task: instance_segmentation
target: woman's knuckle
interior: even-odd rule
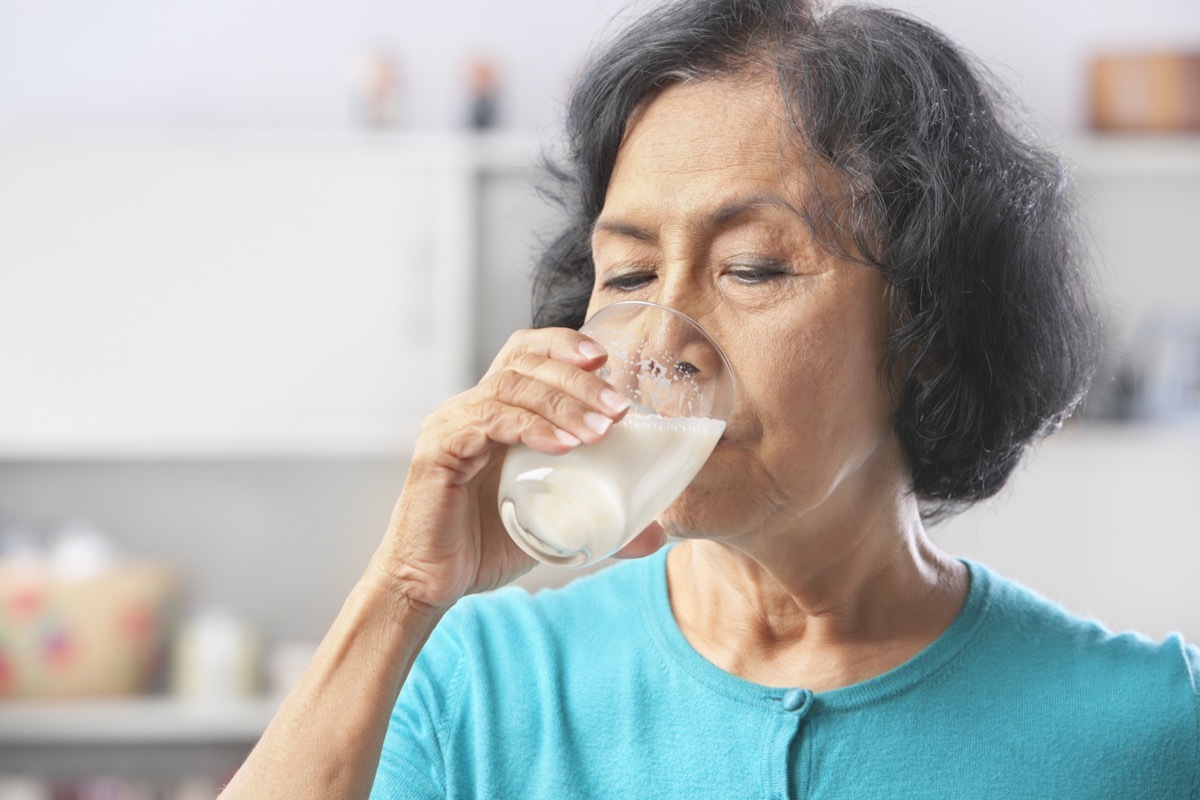
[[[494,375],[492,381],[494,389],[492,395],[510,397],[518,393],[526,381],[526,377],[521,373],[511,368],[504,368]]]
[[[521,372],[530,373],[542,366],[547,361],[544,357],[531,353],[525,353],[518,357],[512,366]]]
[[[569,395],[559,392],[553,392],[548,399],[548,404],[551,414],[557,418],[562,418],[572,413],[576,407],[576,401]]]
[[[475,426],[485,429],[489,429],[494,426],[502,414],[505,407],[501,402],[490,399],[477,405],[474,410],[475,414],[474,421]]]
[[[595,376],[582,370],[577,369],[569,371],[566,377],[566,382],[570,391],[580,397],[584,397],[598,393],[599,389],[595,384],[599,381]]]

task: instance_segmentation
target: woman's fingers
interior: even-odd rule
[[[562,328],[515,333],[480,384],[450,401],[429,419],[416,456],[456,472],[455,484],[472,478],[486,463],[495,445],[523,444],[546,454],[559,455],[582,443],[594,443],[604,436],[614,421],[622,417],[630,403],[591,371],[602,365],[607,355],[587,337]]]
[[[491,457],[496,446],[522,443],[540,452],[555,455],[567,452],[580,443],[578,438],[555,425],[544,417],[526,409],[489,399],[464,398],[444,408],[428,420],[413,457],[415,464],[428,464],[454,473],[453,483],[464,483],[475,477]]]
[[[602,347],[581,333],[566,328],[523,329],[513,334],[499,352],[488,371],[488,375],[505,368],[521,356],[531,355],[566,363],[589,371],[599,367],[607,357]]]
[[[502,388],[511,389],[513,393],[505,395],[513,403],[536,413],[545,413],[549,419],[573,433],[586,442],[593,442],[605,433],[609,424],[623,416],[631,403],[592,372],[585,371],[573,365],[528,354],[524,354],[488,380],[508,380]]]
[[[512,337],[493,367],[477,387],[479,400],[476,410],[481,426],[502,437],[493,440],[512,445],[515,438],[535,448],[551,434],[558,441],[550,449],[560,453],[559,443],[569,448],[581,443],[594,443],[604,436],[613,422],[621,418],[631,403],[591,371],[601,366],[607,356],[598,345],[574,331],[561,329],[518,332]],[[548,429],[530,416],[505,414],[505,406],[522,409],[542,418],[553,427]],[[525,436],[524,426],[533,423]]]

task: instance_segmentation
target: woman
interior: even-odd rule
[[[799,0],[691,0],[652,11],[593,60],[569,107],[571,224],[540,261],[536,294],[538,329],[514,334],[479,385],[448,402],[424,423],[409,475],[384,540],[303,679],[225,794],[229,797],[639,797],[1006,798],[1197,797],[1197,653],[1174,638],[1157,645],[1073,618],[982,566],[951,559],[927,539],[922,522],[998,492],[1030,442],[1058,425],[1082,396],[1094,359],[1094,333],[1059,165],[1014,133],[962,55],[934,30],[899,14],[853,7],[820,13]],[[505,536],[494,507],[503,447],[519,441],[550,454],[599,440],[626,409],[594,374],[606,354],[574,328],[599,307],[623,299],[653,299],[696,317],[726,350],[739,380],[739,401],[724,437],[691,487],[622,554],[643,557],[535,598],[514,590],[467,598],[505,584],[533,565]]]

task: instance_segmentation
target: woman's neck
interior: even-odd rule
[[[724,670],[752,682],[774,686],[796,686],[823,691],[858,683],[901,665],[938,637],[951,623],[964,603],[969,582],[965,566],[936,549],[926,536],[914,503],[907,512],[864,521],[853,536],[844,530],[745,537],[744,541],[689,540],[673,549],[668,558],[668,583],[673,613],[686,639],[700,654]]]

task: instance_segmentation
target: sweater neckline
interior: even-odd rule
[[[883,701],[908,691],[950,668],[971,645],[986,618],[994,583],[990,572],[977,562],[962,559],[969,572],[969,589],[964,605],[950,625],[940,636],[903,664],[865,681],[825,692],[812,693],[814,699],[823,709],[831,711],[852,710]],[[753,683],[725,671],[706,659],[694,649],[681,632],[670,605],[666,569],[667,554],[672,547],[666,547],[646,559],[642,582],[643,614],[653,640],[665,658],[706,689],[736,702],[786,713],[780,702],[786,694],[806,687],[774,687]]]

